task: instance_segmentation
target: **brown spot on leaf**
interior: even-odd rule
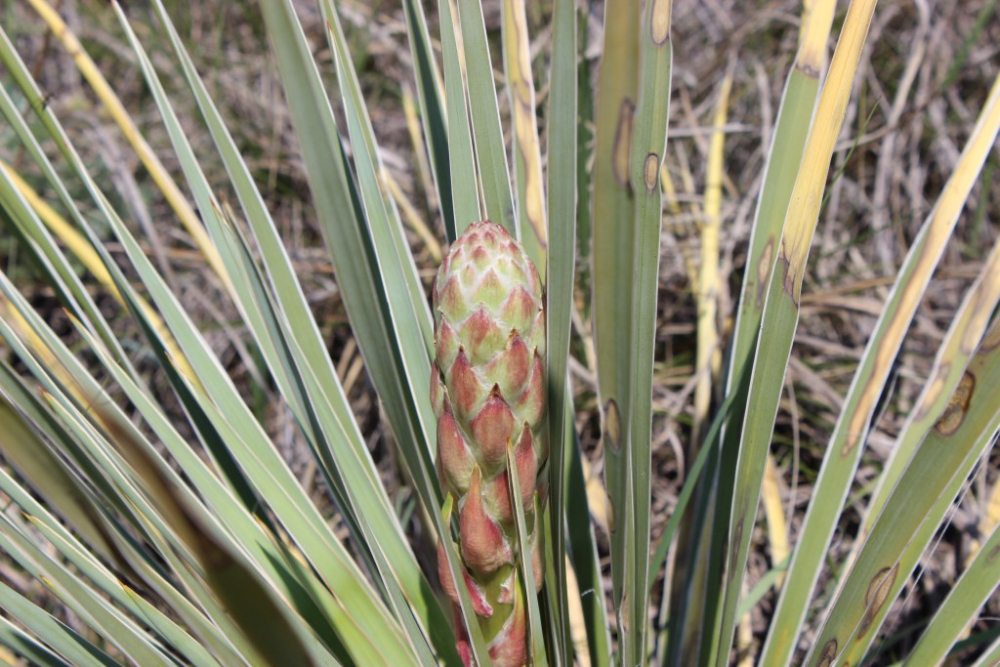
[[[772,235],[768,240],[763,250],[757,267],[756,276],[757,283],[756,288],[756,307],[758,310],[763,309],[764,301],[769,275],[773,260],[775,236]]]
[[[818,667],[832,667],[837,656],[838,642],[836,638],[831,639],[825,644],[819,657]]]
[[[813,79],[819,79],[820,73],[816,68],[809,64],[805,63],[800,63],[796,65],[796,69],[800,70],[806,76]]]
[[[630,611],[629,596],[628,591],[624,591],[622,598],[621,605],[619,609],[619,617],[622,631],[625,632],[629,631],[631,624]]]
[[[630,179],[630,153],[633,130],[635,103],[626,97],[620,105],[614,140],[612,155],[612,168],[615,180],[623,188],[628,188]]]
[[[612,452],[617,453],[621,450],[621,420],[617,403],[614,399],[610,399],[605,403],[604,418],[604,432],[606,444],[611,448]]]
[[[999,321],[990,327],[984,336],[979,346],[979,352],[988,352],[1000,346],[1000,321]]]
[[[860,441],[860,432],[850,431],[846,437],[844,444],[841,448],[840,456],[845,459],[854,449]]]
[[[860,641],[872,626],[879,612],[888,599],[897,576],[899,567],[897,563],[891,568],[883,568],[874,576],[870,582],[864,598],[865,610],[864,615],[855,637],[855,641]]]
[[[651,20],[651,39],[656,46],[661,46],[665,44],[669,38],[671,14],[671,0],[653,0]]]
[[[655,153],[651,151],[646,158],[643,167],[643,172],[644,184],[648,193],[653,193],[658,183],[659,161],[659,156]]]
[[[946,437],[953,435],[959,428],[963,422],[976,386],[975,376],[966,371],[951,397],[947,406],[934,427],[935,431],[941,436]]]
[[[786,249],[784,244],[782,244],[778,260],[778,264],[782,273],[783,288],[786,293],[791,299],[797,309],[799,304],[795,286],[795,278],[791,269],[791,263],[789,258],[786,253]]]

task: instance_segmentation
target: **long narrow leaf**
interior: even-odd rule
[[[588,498],[579,441],[575,430],[568,425],[566,431],[571,443],[564,459],[567,463],[567,507],[574,510],[567,512],[569,546],[580,597],[579,602],[586,627],[590,661],[594,667],[609,667],[611,660],[611,644],[605,603],[604,582],[600,568],[594,529],[590,515],[591,511]],[[572,415],[567,413],[564,418],[572,424]]]
[[[716,108],[706,167],[704,219],[701,229],[701,261],[695,283],[697,319],[697,343],[695,371],[698,377],[694,392],[694,418],[690,442],[684,450],[684,458],[686,462],[698,456],[702,436],[709,417],[709,409],[715,394],[713,379],[720,374],[721,358],[717,317],[719,292],[719,238],[721,222],[722,184],[725,162],[725,134],[723,129],[727,118],[733,74],[730,70],[722,83]],[[664,578],[664,605],[669,605],[669,623],[664,625],[667,635],[672,638],[668,645],[668,662],[676,665],[681,660],[696,661],[705,625],[701,621],[707,607],[712,607],[707,595],[708,579],[713,573],[713,559],[700,557],[700,551],[711,545],[711,531],[705,528],[705,517],[715,502],[710,496],[713,480],[711,475],[699,488],[699,497],[694,510],[686,516],[680,530],[671,578]],[[661,183],[668,174],[664,168],[661,172]],[[711,455],[718,460],[718,452]]]
[[[447,238],[452,243],[471,224],[482,218],[478,173],[475,160],[468,108],[468,95],[462,45],[462,36],[458,21],[458,12],[456,0],[438,0],[440,19],[443,65],[448,124],[448,144],[451,168],[451,190],[454,201],[454,212],[455,224],[454,235]]]
[[[183,598],[172,597],[170,601],[171,610],[179,614],[200,640],[195,640],[148,600],[134,592],[126,582],[107,569],[74,538],[48,510],[6,473],[0,471],[0,487],[22,510],[32,523],[64,557],[96,586],[135,617],[143,619],[168,643],[195,663],[201,665],[217,665],[209,650],[221,660],[230,662],[240,660],[240,654],[233,648],[228,639],[221,635],[222,630],[213,624]],[[150,570],[144,573],[145,582],[150,580]]]
[[[288,3],[264,2],[262,8],[288,97],[298,102],[290,107],[298,136],[309,138],[301,143],[322,228],[337,273],[338,283],[369,371],[382,400],[397,440],[406,442],[429,459],[435,430],[426,389],[409,375],[429,377],[429,341],[396,337],[392,323],[405,316],[418,319],[408,324],[409,331],[429,331],[429,314],[425,303],[422,310],[392,307],[389,297],[409,299],[407,285],[387,283],[390,276],[382,275],[376,267],[398,263],[398,256],[384,257],[376,264],[376,250],[346,164],[334,117],[297,18]],[[403,358],[416,353],[414,345],[422,347],[422,359]]]
[[[834,144],[844,118],[853,82],[875,5],[875,0],[854,0],[850,6],[803,155],[802,165],[793,188],[781,243],[777,253],[779,270],[773,272],[767,289],[758,348],[756,352],[738,458],[730,526],[720,632],[718,637],[715,664],[720,667],[728,663],[736,622],[736,612],[758,505],[764,466],[799,314],[801,291],[809,249],[816,226]]]
[[[444,98],[427,28],[423,5],[419,0],[404,0],[403,5],[420,106],[420,117],[424,132],[425,142],[447,239],[452,242],[456,237],[455,209],[453,201],[448,121]]]
[[[204,228],[187,200],[136,126],[111,86],[71,30],[46,0],[29,0],[30,4],[48,25],[52,32],[61,43],[80,71],[119,127],[180,220],[210,265],[231,291],[231,285],[215,249],[212,245]]]
[[[76,481],[67,472],[61,463],[28,425],[22,416],[16,412],[0,387],[0,449],[6,462],[16,468],[22,475],[46,501],[51,508],[60,514],[85,537],[95,550],[107,557],[113,553],[113,547],[109,542],[94,506],[86,494],[82,493]]]
[[[517,548],[521,577],[519,581],[525,590],[514,590],[514,595],[520,598],[523,594],[526,607],[528,632],[529,664],[547,667],[548,663],[538,599],[533,590],[536,579],[531,555],[532,551],[518,473],[516,457],[513,445],[508,445],[506,452],[506,465],[509,472],[508,481],[508,492],[512,502],[516,534],[518,539]],[[534,524],[532,534],[539,540],[543,531],[542,520],[543,516],[538,503],[535,499],[533,511]],[[518,613],[517,607],[523,602],[515,598],[513,615]]]
[[[484,206],[487,218],[505,227],[512,236],[518,238],[519,228],[517,224],[503,134],[500,122],[497,97],[481,4],[474,0],[458,0],[458,17],[461,28],[465,59],[472,127],[475,140],[475,150],[482,189]]]
[[[922,227],[898,273],[893,290],[871,335],[830,440],[792,560],[764,654],[767,659],[784,665],[791,657],[799,627],[805,618],[808,602],[823,563],[863,450],[868,429],[894,360],[971,189],[1000,129],[1000,83],[998,79],[962,155],[935,208]],[[984,330],[993,307],[988,306],[990,297],[984,293],[982,304],[978,298],[966,308],[962,324],[953,326],[951,338],[965,350],[964,362],[955,358],[957,350],[949,355],[938,368],[955,370],[931,388],[942,395],[938,411],[922,410],[911,451],[940,413]],[[902,469],[898,468],[882,488],[891,489]],[[884,497],[876,497],[874,509],[869,510],[873,520]],[[894,459],[905,465],[909,456],[893,454]],[[978,318],[978,327],[970,327],[969,318]],[[986,287],[996,289],[987,281]]]
[[[554,10],[553,38],[547,134],[548,170],[548,237],[551,241],[547,256],[546,304],[547,362],[550,458],[550,493],[549,507],[552,550],[555,556],[551,564],[555,606],[552,611],[554,618],[553,659],[556,664],[569,664],[571,660],[565,567],[566,538],[564,461],[567,423],[563,413],[572,408],[567,375],[574,283],[575,255],[577,153],[575,120],[577,116],[576,27],[575,7],[572,0],[557,0]]]
[[[263,288],[258,290],[259,297],[242,295],[245,287],[259,282],[254,269],[239,265],[237,257],[246,255],[240,244],[234,241],[228,221],[220,221],[219,210],[198,167],[146,58],[138,51],[189,178],[214,237],[219,238],[223,247],[234,245],[235,253],[224,252],[229,272],[242,277],[237,283],[238,295],[272,371],[300,422],[316,429],[314,447],[349,523],[357,534],[370,524],[382,525],[383,549],[398,555],[397,565],[400,572],[411,571],[416,577],[413,594],[419,600],[419,579],[389,503],[352,417],[351,411],[335,373],[325,354],[324,346],[292,266],[245,165],[236,152],[235,147],[165,15],[158,4],[172,41],[215,137],[247,213],[276,291],[282,295],[281,307],[275,307]],[[306,364],[321,377],[322,390],[312,396],[302,387],[302,368]],[[310,360],[289,371],[285,365],[295,366],[293,340],[305,351]],[[318,423],[328,418],[331,413],[337,415],[337,427],[324,431]],[[277,326],[284,335],[272,336],[271,326]],[[279,346],[285,351],[282,361],[277,360]],[[280,314],[281,309],[290,321],[286,323]],[[391,536],[397,540],[392,547]]]
[[[659,176],[666,146],[672,67],[672,42],[670,36],[672,9],[670,0],[647,1],[639,35],[640,81],[630,160],[629,181],[636,196],[633,247],[632,327],[630,342],[630,396],[624,443],[633,504],[629,524],[617,528],[626,531],[628,546],[625,565],[627,589],[633,597],[618,610],[622,644],[622,657],[626,664],[645,664],[647,622],[648,590],[644,583],[648,577],[651,489],[652,383],[659,279],[660,237],[662,222],[662,199]]]
[[[977,554],[972,563],[955,584],[944,601],[937,609],[933,618],[904,664],[912,667],[943,664],[948,652],[1000,583],[1000,526],[998,526]]]
[[[995,667],[1000,659],[1000,638],[999,638],[986,649],[972,666],[973,667]]]
[[[632,291],[634,195],[629,184],[630,152],[638,86],[638,39],[641,4],[636,0],[608,0],[605,6],[603,55],[597,85],[596,118],[597,123],[593,173],[593,313],[606,485],[608,490],[612,585],[612,602],[616,610],[622,607],[626,590],[634,590],[636,581],[632,572],[631,585],[625,579],[632,571],[628,547],[633,499],[629,476],[628,449],[623,446],[624,430],[623,420],[630,414],[629,394],[631,385],[629,348],[632,332]]]
[[[24,598],[0,580],[0,607],[16,617],[23,624],[38,636],[45,637],[50,646],[54,649],[71,664],[81,667],[115,667],[118,663],[101,649],[90,642],[74,630]],[[5,617],[2,621],[6,627],[9,623]]]
[[[1000,390],[1000,323],[994,322],[981,343],[947,409],[915,454],[874,526],[833,604],[829,615],[818,634],[806,664],[815,667],[829,657],[853,664],[859,664],[878,632],[896,597],[900,592],[979,459],[994,441],[1000,425],[1000,413],[995,398]]]
[[[70,663],[66,662],[55,653],[22,629],[16,626],[5,617],[0,617],[0,643],[11,651],[30,661],[32,665],[37,665],[41,667],[70,667]],[[55,632],[59,626],[53,625],[47,626]],[[3,656],[13,663],[13,656]]]
[[[535,109],[535,89],[531,64],[531,47],[527,23],[525,0],[503,0],[503,49],[508,97],[510,102],[514,136],[513,147],[515,193],[519,211],[517,220],[519,237],[529,256],[535,262],[544,283],[546,279],[546,255],[548,248],[548,230],[541,153]],[[553,58],[558,47],[553,34]],[[553,17],[554,29],[558,19],[558,9]],[[553,168],[550,161],[549,170],[550,176]]]

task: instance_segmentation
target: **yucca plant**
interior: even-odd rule
[[[590,15],[568,0],[556,0],[529,21],[528,2],[503,0],[500,39],[505,87],[499,93],[481,4],[473,0],[439,1],[434,40],[421,2],[402,0],[416,93],[418,161],[427,162],[427,216],[412,205],[384,166],[336,2],[319,0],[327,56],[316,57],[293,0],[263,0],[258,8],[288,105],[318,222],[354,341],[380,404],[381,425],[406,485],[389,492],[338,368],[259,184],[162,1],[127,10],[113,2],[100,16],[117,21],[162,122],[180,173],[167,171],[74,33],[46,0],[24,0],[66,52],[141,161],[164,206],[154,226],[138,231],[123,215],[105,178],[86,162],[10,37],[15,25],[0,26],[0,110],[5,118],[0,190],[6,232],[67,316],[59,328],[24,295],[31,283],[0,272],[0,423],[3,579],[0,583],[0,641],[8,661],[44,665],[574,664],[777,665],[939,664],[952,652],[971,665],[999,664],[997,632],[965,633],[1000,580],[1000,529],[991,517],[943,603],[897,657],[875,644],[897,599],[1000,429],[1000,249],[992,248],[951,320],[929,374],[879,475],[861,494],[865,515],[847,558],[827,567],[827,555],[901,346],[1000,130],[1000,82],[973,95],[979,115],[936,203],[896,270],[827,440],[793,552],[784,553],[772,440],[807,284],[808,258],[876,2],[853,0],[843,15],[832,60],[826,56],[837,2],[806,2],[756,205],[734,327],[719,327],[720,251],[726,115],[735,64],[721,82],[707,160],[703,206],[682,202],[674,180],[693,193],[689,169],[666,167],[672,52],[670,0],[605,0],[600,72],[592,83],[584,36]],[[651,511],[654,401],[663,366],[657,347],[665,212],[697,214],[699,256],[685,258],[699,309],[683,480],[668,518]],[[239,322],[233,335],[251,382],[233,377],[171,283],[169,260],[142,238],[172,227],[179,220]],[[321,508],[282,457],[247,393],[261,391],[290,415],[334,508]],[[570,381],[573,358],[596,376],[605,486],[592,479],[574,416],[588,407]],[[762,495],[770,536],[771,568],[750,587],[746,572]],[[193,147],[174,92],[161,79],[167,62],[213,145]],[[449,246],[432,278],[418,271],[413,249],[438,249],[437,229]],[[773,612],[756,640],[745,618],[765,594],[777,596]],[[551,24],[536,62],[528,29],[542,19]],[[599,556],[611,555],[607,580]]]

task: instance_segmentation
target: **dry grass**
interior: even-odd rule
[[[839,405],[902,256],[950,172],[977,111],[1000,64],[1000,29],[996,0],[942,1],[882,2],[861,65],[862,78],[848,112],[805,283],[803,314],[773,447],[794,539]],[[664,229],[657,364],[654,509],[658,533],[674,502],[684,464],[678,457],[690,427],[695,311],[684,256],[697,257],[697,222],[689,205],[701,203],[710,122],[718,86],[729,61],[737,58],[726,142],[726,180],[723,194],[721,327],[730,330],[757,192],[783,84],[796,46],[799,3],[793,1],[677,0],[674,18],[675,70],[668,166],[674,174],[691,173],[692,192],[679,187],[682,215],[669,217]],[[174,3],[173,14],[255,174],[289,249],[387,483],[399,488],[399,473],[379,419],[377,400],[364,376],[317,227],[288,112],[254,2]],[[316,476],[289,414],[269,387],[258,385],[251,373],[234,309],[222,299],[218,286],[110,121],[97,107],[69,60],[22,3],[4,3],[0,18],[51,97],[49,102],[76,137],[80,149],[128,219],[153,221],[156,234],[147,237],[150,249],[268,425],[276,443],[310,486]],[[857,508],[916,396],[960,298],[998,234],[1000,184],[994,152],[921,308],[895,368],[894,391],[873,431],[834,550],[845,553],[860,516]],[[387,167],[410,200],[442,235],[433,202],[427,199],[404,118],[401,92],[414,89],[402,13],[396,3],[343,1],[343,14]],[[103,4],[65,1],[60,11],[93,54],[167,165],[176,168],[164,133],[122,36],[105,28],[113,22]],[[997,457],[980,471],[903,609],[892,617],[890,631],[911,623],[939,602],[967,553],[988,489],[997,482]],[[192,143],[211,156],[209,137],[193,119],[182,81],[155,29],[143,36],[190,127]],[[580,347],[577,383],[579,425],[595,470],[601,470],[592,375]],[[0,242],[3,265],[57,319],[58,309],[48,289],[32,282],[31,266],[11,239]],[[302,16],[321,62],[330,64],[317,13],[302,0]],[[771,566],[762,531],[751,559],[751,584]],[[598,55],[601,4],[591,3],[590,58]],[[413,249],[428,284],[435,268],[430,254],[414,235]],[[486,1],[486,19],[494,37],[499,33],[499,2]],[[762,634],[773,599],[768,596],[754,616],[754,630]],[[0,127],[0,151],[9,159],[19,159],[11,138]],[[153,22],[139,2],[130,9],[137,26]],[[222,190],[225,179],[218,163],[208,162],[205,169]],[[537,51],[544,48],[547,32],[535,30]],[[1000,614],[1000,602],[994,601],[989,613]]]

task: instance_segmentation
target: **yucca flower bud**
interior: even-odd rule
[[[437,467],[443,490],[457,499],[460,532],[458,550],[463,566],[463,575],[491,656],[497,666],[520,665],[527,663],[526,594],[536,594],[542,583],[541,527],[534,514],[544,500],[543,472],[549,451],[545,430],[545,310],[541,283],[537,270],[518,242],[499,225],[486,221],[473,223],[450,249],[439,270],[433,291],[436,357],[430,394],[438,422]],[[535,582],[526,588],[516,562],[518,550],[513,505],[508,486],[507,448],[512,447],[528,529]],[[438,558],[443,587],[456,604],[459,599],[441,553]],[[460,636],[460,652],[468,665],[469,650],[467,637]]]

